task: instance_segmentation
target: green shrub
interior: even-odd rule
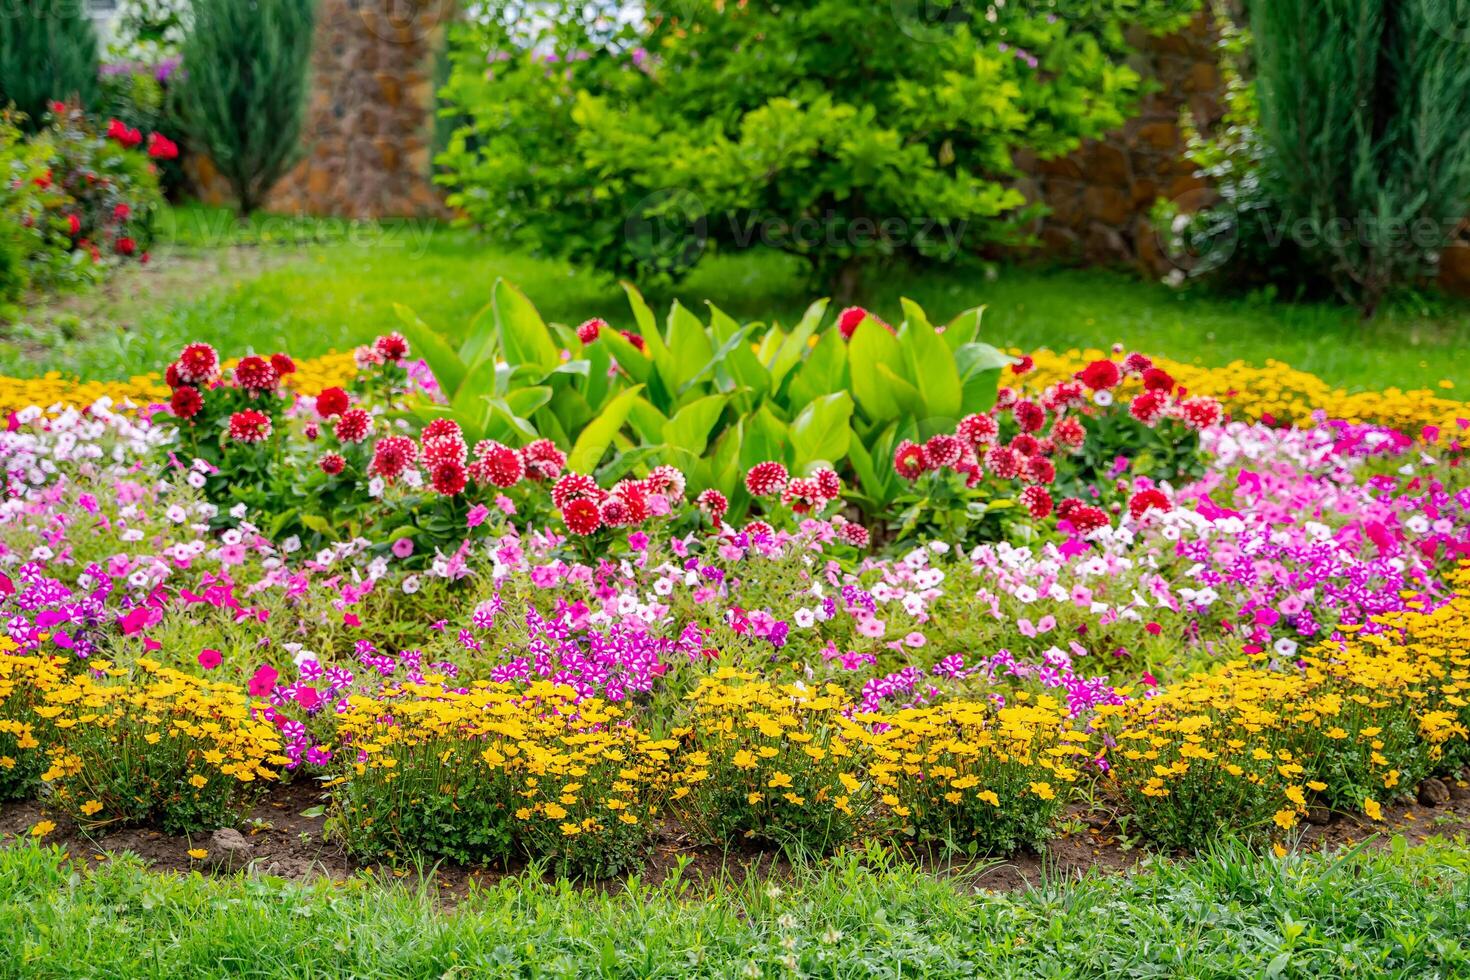
[[[1465,38],[1445,24],[1444,0],[1261,0],[1251,7],[1262,137],[1266,150],[1261,171],[1262,187],[1289,223],[1282,231],[1341,296],[1370,316],[1388,291],[1433,273],[1437,259],[1465,214],[1470,191],[1470,58],[1466,57]]]
[[[236,195],[238,211],[245,216],[257,209],[273,186],[303,153],[301,134],[315,11],[314,0],[194,0],[192,25],[182,48],[187,75],[180,87],[180,111],[190,140],[209,155]]]
[[[1172,28],[1198,4],[1192,0],[1088,3],[1076,18],[1051,16],[1047,4],[953,5],[933,19],[928,5],[876,0],[821,0],[797,6],[761,0],[737,4],[699,0],[647,6],[649,27],[608,32],[600,15],[581,20],[573,9],[563,11],[551,36],[530,41],[514,33],[512,13],[459,29],[445,104],[470,118],[441,157],[451,203],[480,225],[544,251],[622,274],[677,279],[711,249],[775,248],[806,260],[817,279],[848,295],[873,265],[905,257],[955,261],[991,243],[1022,241],[1035,210],[1009,182],[1018,150],[1055,157],[1123,122],[1140,90],[1140,77],[1125,63],[1124,24]]]
[[[28,117],[27,125],[32,131],[41,127],[51,101],[76,99],[88,107],[95,104],[97,93],[98,51],[94,28],[82,5],[71,0],[15,0],[7,5],[0,19],[0,108],[12,103]]]

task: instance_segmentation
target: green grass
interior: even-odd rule
[[[526,879],[503,881],[446,909],[428,889],[387,886],[368,881],[304,886],[271,880],[161,877],[124,858],[79,874],[53,850],[22,844],[0,853],[0,974],[7,976],[239,976],[688,977],[777,976],[1162,978],[1319,977],[1425,978],[1470,976],[1470,852],[1440,844],[1425,850],[1361,851],[1346,856],[1263,859],[1229,848],[1182,864],[1160,863],[1136,874],[994,895],[877,859],[877,871],[844,857],[776,885],[758,882],[708,891],[677,880],[654,889],[635,880],[614,896]]]
[[[237,228],[225,212],[188,206],[170,213],[165,236],[148,270],[125,273],[103,288],[43,304],[0,343],[0,373],[21,376],[54,369],[97,377],[122,377],[159,367],[187,340],[203,339],[230,350],[288,350],[299,357],[352,346],[394,326],[393,303],[403,303],[454,337],[486,301],[494,280],[503,277],[524,288],[549,319],[573,324],[596,314],[626,326],[628,311],[615,282],[563,264],[505,252],[464,231],[419,222],[360,223],[259,217],[248,227]],[[989,340],[1021,348],[1125,345],[1194,363],[1215,364],[1276,358],[1350,388],[1431,387],[1443,378],[1470,389],[1470,306],[1437,297],[1413,310],[1402,304],[1365,326],[1351,310],[1324,304],[1286,304],[1177,291],[1115,272],[999,267],[993,275],[947,270],[877,277],[861,301],[886,317],[897,318],[900,295],[917,300],[937,319],[986,303]],[[741,319],[792,321],[812,298],[794,263],[777,254],[714,257],[680,287],[677,296],[697,309],[708,299]]]

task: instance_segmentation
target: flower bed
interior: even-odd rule
[[[824,853],[873,837],[997,854],[1039,845],[1068,813],[1087,808],[1168,849],[1228,835],[1280,843],[1315,811],[1365,811],[1470,761],[1464,690],[1470,610],[1470,497],[1455,450],[1437,434],[1319,415],[1308,429],[1226,417],[1212,397],[1178,387],[1177,367],[1136,355],[1094,358],[1061,379],[1047,358],[1023,359],[987,374],[991,406],[945,422],[873,421],[896,426],[891,459],[754,460],[734,474],[677,465],[643,437],[631,340],[608,365],[608,383],[629,385],[623,426],[561,442],[554,415],[591,375],[553,370],[531,402],[497,381],[481,417],[394,335],[343,359],[299,364],[284,355],[231,360],[194,344],[165,373],[168,408],[23,407],[0,438],[9,492],[0,509],[0,603],[8,651],[0,655],[0,796],[38,796],[82,825],[143,824],[194,832],[240,819],[265,783],[317,780],[343,844],[361,859],[506,863],[530,856],[568,873],[602,875],[635,867],[652,838],[680,832],[714,845],[793,846]],[[887,326],[845,313],[798,361]],[[573,366],[611,331],[566,331]],[[892,506],[875,508],[878,465]],[[890,336],[915,345],[913,320]]]

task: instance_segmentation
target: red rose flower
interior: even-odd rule
[[[75,214],[69,214],[67,217],[69,232],[71,237],[75,237],[81,232],[81,222],[79,216]]]
[[[177,362],[172,362],[165,368],[164,378],[167,385],[171,388],[176,388],[183,384],[183,381],[179,374],[179,367]]]
[[[150,157],[155,159],[168,160],[176,159],[179,155],[179,149],[176,143],[161,133],[155,132],[149,134],[147,152]]]
[[[131,209],[127,203],[118,203],[113,210],[113,218],[120,223],[127,220],[131,213]]]
[[[126,256],[130,256],[134,254],[136,250],[136,243],[132,237],[124,236],[117,239],[115,243],[115,248],[118,253]]]
[[[202,397],[196,388],[186,385],[182,385],[175,388],[170,398],[170,408],[174,415],[183,419],[191,419],[202,410],[204,402]]]

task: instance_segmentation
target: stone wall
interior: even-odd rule
[[[1084,143],[1076,152],[1059,159],[1040,161],[1027,150],[1015,158],[1024,176],[1018,185],[1030,199],[1042,201],[1051,210],[1033,229],[1042,244],[1032,254],[1079,263],[1140,265],[1152,274],[1166,265],[1147,215],[1159,197],[1177,201],[1188,211],[1205,201],[1209,192],[1183,156],[1184,139],[1179,126],[1181,110],[1188,109],[1204,127],[1220,119],[1224,89],[1218,66],[1218,34],[1210,18],[1202,14],[1182,32],[1157,38],[1142,32],[1129,39],[1137,52],[1131,64],[1156,89],[1141,100],[1138,114],[1117,131]]]
[[[442,214],[443,204],[430,179],[433,112],[433,69],[453,0],[318,0],[309,102],[303,134],[307,155],[275,186],[265,207],[273,212],[367,218]],[[191,163],[200,198],[210,203],[229,201],[229,191],[206,158]]]

